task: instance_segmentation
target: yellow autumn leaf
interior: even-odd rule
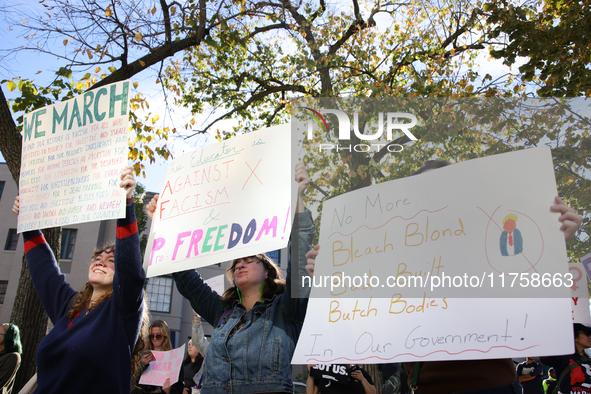
[[[79,82],[76,84],[76,88],[79,90],[83,90],[84,88],[84,84],[83,82]]]
[[[102,68],[98,67],[93,71],[96,73],[100,72],[102,70],[100,69]]]
[[[138,31],[135,35],[134,37],[137,42],[141,42],[143,36],[142,36],[141,32]]]
[[[175,15],[176,11],[176,7],[172,6],[170,9],[170,11],[171,15]]]
[[[105,14],[108,18],[109,17],[113,15],[113,12],[111,10],[111,5],[110,5],[106,8],[105,13]]]
[[[144,61],[140,60],[139,59],[139,63],[140,63],[142,67],[145,67],[146,63]]]
[[[193,117],[190,122],[192,126],[193,125],[195,124],[195,120]]]
[[[7,87],[9,91],[10,92],[14,91],[16,88],[16,83],[15,85],[14,81],[8,81],[7,86]]]
[[[138,86],[138,82],[134,82],[133,85],[135,89],[136,87],[136,90]]]
[[[156,8],[154,5],[154,7],[151,11],[151,12],[153,16],[156,12]]]
[[[63,44],[64,46],[68,44],[69,40],[68,39],[64,39],[63,42]]]

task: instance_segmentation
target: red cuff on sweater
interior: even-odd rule
[[[122,226],[117,227],[117,230],[116,235],[118,239],[122,239],[132,235],[138,232],[137,223],[138,222],[134,222],[134,223],[128,225]]]
[[[37,246],[47,242],[46,241],[42,233],[39,235],[25,242],[25,253],[28,253],[28,251],[36,246]]]

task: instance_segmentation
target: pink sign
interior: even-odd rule
[[[155,357],[156,361],[151,362],[146,370],[142,374],[139,381],[140,384],[155,386],[163,386],[166,379],[170,379],[170,384],[172,385],[178,381],[179,374],[185,352],[185,343],[182,347],[169,351],[151,351]]]

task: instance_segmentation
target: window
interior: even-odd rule
[[[3,192],[4,187],[5,185],[5,181],[0,181],[0,199],[1,199]]]
[[[280,266],[280,260],[281,250],[274,250],[276,251],[267,252],[267,256],[271,258],[276,264],[278,266]]]
[[[16,250],[17,248],[19,236],[16,229],[9,229],[7,239],[6,238],[5,250]]]
[[[171,304],[173,283],[173,279],[170,277],[155,277],[150,279],[149,280],[146,289],[148,297],[148,304],[150,311],[154,312],[171,313]]]
[[[62,229],[62,235],[60,253],[60,259],[72,260],[72,257],[77,234],[77,229]]]
[[[0,280],[0,305],[4,303],[4,301],[7,289],[8,281],[6,281],[2,280],[1,282]]]

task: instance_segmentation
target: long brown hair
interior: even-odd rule
[[[90,302],[94,290],[90,282],[86,282],[85,287],[78,294],[67,314],[67,317],[72,321],[78,313],[86,306],[87,308],[87,312],[89,312],[98,305],[110,298],[113,292],[112,289],[109,291],[95,303],[91,304]],[[93,254],[92,262],[100,255],[104,252],[111,253],[115,253],[115,244],[109,243],[100,248],[95,248]]]
[[[233,260],[230,268],[226,272],[226,276],[231,283],[233,283],[233,275],[237,264],[239,260],[254,257],[258,258],[267,270],[267,277],[261,291],[261,300],[269,299],[276,295],[282,294],[285,290],[286,286],[286,281],[281,276],[280,270],[273,260],[265,254],[259,254],[255,255]],[[222,297],[222,302],[227,305],[231,306],[235,301],[241,299],[236,285],[225,291]]]
[[[132,377],[132,385],[134,385],[138,382],[143,369],[139,367],[141,358],[142,352],[146,346],[145,340],[149,333],[150,318],[150,314],[149,309],[147,305],[147,295],[144,289],[143,292],[143,309],[142,320],[139,334],[132,355],[131,359]]]

